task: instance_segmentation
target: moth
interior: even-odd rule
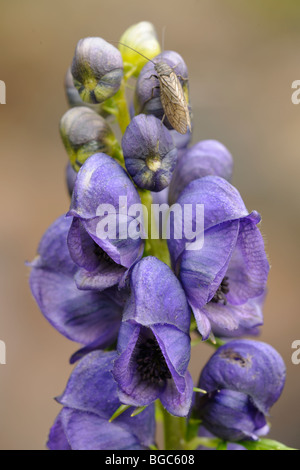
[[[189,130],[191,131],[191,124],[189,111],[187,102],[186,101],[181,83],[173,68],[163,62],[156,63],[152,60],[148,58],[138,51],[125,44],[118,43],[130,49],[139,54],[149,61],[153,63],[157,75],[153,74],[149,77],[150,79],[153,77],[157,78],[159,82],[160,93],[160,97],[164,112],[162,123],[166,115],[172,127],[179,133],[184,134]],[[158,87],[153,87],[151,96],[148,101],[150,101],[153,97],[153,90]]]

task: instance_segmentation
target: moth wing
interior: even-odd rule
[[[188,107],[186,102],[181,84],[174,71],[169,76],[165,76],[159,77],[160,81],[160,87],[161,101],[166,115],[170,123],[175,130],[182,134],[186,134],[188,127],[191,131],[191,125]]]

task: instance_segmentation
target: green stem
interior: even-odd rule
[[[165,442],[164,450],[184,450],[185,448],[186,419],[173,416],[167,412],[161,404],[163,418],[164,428],[164,444]]]
[[[114,102],[118,112],[116,116],[122,133],[123,135],[125,131],[130,122],[130,116],[127,104],[126,96],[125,91],[125,82],[123,79],[120,88],[113,98],[114,98]]]
[[[144,190],[139,189],[139,193],[142,203],[146,210],[144,214],[144,218],[147,231],[145,243],[145,247],[144,256],[155,256],[158,258],[170,267],[171,265],[170,256],[166,239],[160,239],[158,232],[154,215],[151,207],[152,203],[152,196],[150,191]],[[148,223],[146,225],[146,219]],[[153,236],[153,238],[150,237]]]

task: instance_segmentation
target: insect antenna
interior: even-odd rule
[[[155,65],[155,62],[150,59],[140,52],[129,46],[125,44],[118,41],[108,41],[112,43],[119,44],[130,49],[143,57],[147,60],[151,62]]]

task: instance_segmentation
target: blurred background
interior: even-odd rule
[[[0,340],[6,341],[7,365],[0,365],[0,449],[44,449],[49,429],[60,408],[53,398],[62,392],[72,369],[67,360],[77,347],[54,330],[41,315],[31,295],[28,285],[28,270],[24,263],[35,256],[40,238],[49,225],[60,215],[68,210],[69,200],[65,185],[64,174],[67,157],[59,136],[58,125],[61,116],[67,109],[63,86],[64,75],[71,62],[77,40],[87,36],[98,36],[117,41],[128,26],[143,20],[152,21],[160,35],[166,25],[165,48],[175,50],[183,56],[189,68],[190,89],[194,118],[193,142],[210,138],[219,140],[227,146],[234,156],[235,166],[233,184],[239,189],[249,210],[257,209],[262,215],[263,221],[261,226],[272,268],[268,285],[269,291],[265,307],[265,324],[260,338],[272,345],[284,356],[288,368],[286,389],[271,414],[272,429],[270,437],[293,447],[300,447],[300,367],[291,363],[291,343],[300,337],[299,286],[299,206],[300,202],[299,173],[300,168],[299,147],[300,107],[292,104],[292,82],[300,78],[299,46],[300,42],[300,3],[292,0],[195,0],[110,1],[0,0],[0,79],[5,81],[7,89],[7,105],[0,105],[0,188],[1,200],[0,267],[1,311],[0,316]],[[191,370],[195,380],[212,351],[209,346],[200,344],[193,351]]]

